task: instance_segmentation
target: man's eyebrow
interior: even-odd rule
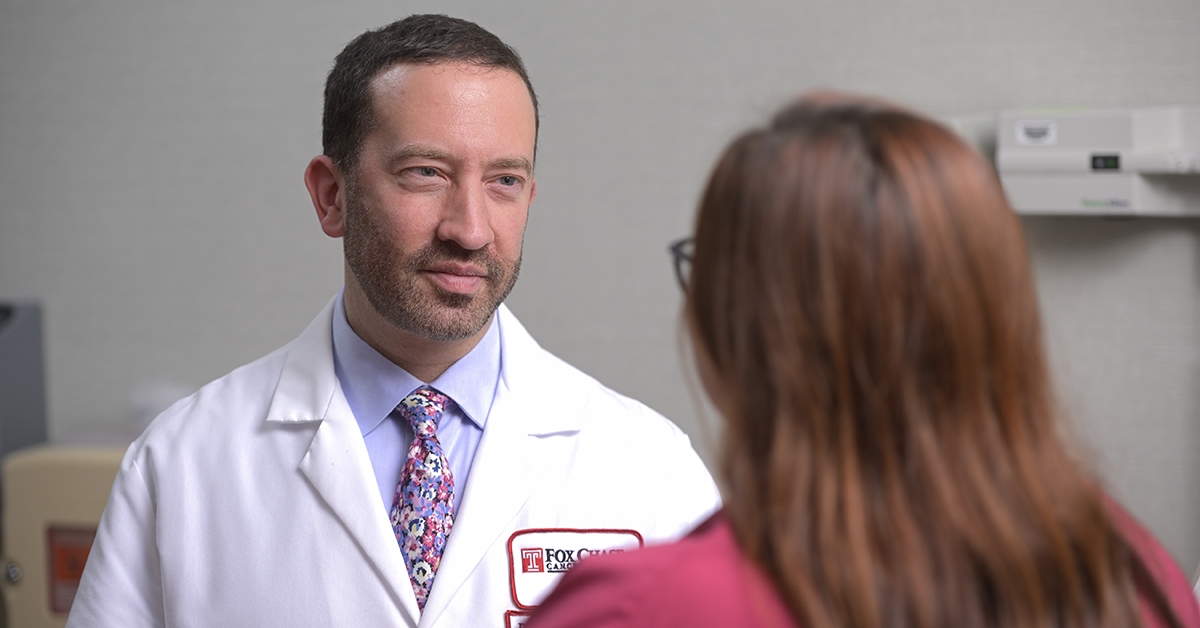
[[[445,161],[449,161],[450,157],[448,153],[432,147],[416,144],[410,144],[401,148],[391,156],[391,161],[400,161],[416,158]]]
[[[489,164],[493,169],[518,169],[522,170],[528,175],[532,175],[532,164],[527,158],[521,157],[508,157],[495,160]]]
[[[425,159],[448,162],[452,160],[449,154],[439,149],[419,144],[410,144],[401,148],[392,155],[390,161],[399,162],[411,159]],[[516,157],[505,157],[497,159],[489,163],[489,167],[495,169],[517,169],[522,170],[528,175],[532,175],[532,164],[528,158],[518,156]]]

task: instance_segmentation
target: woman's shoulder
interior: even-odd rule
[[[707,625],[766,626],[795,626],[789,613],[767,578],[743,555],[725,518],[719,512],[677,543],[650,547],[634,552],[590,558],[579,563],[568,572],[557,588],[540,606],[529,628],[547,628],[576,626],[637,627],[661,627]]]
[[[1111,497],[1105,496],[1105,502],[1113,522],[1133,550],[1137,553],[1178,617],[1182,625],[1188,628],[1200,628],[1200,608],[1190,583],[1177,564],[1151,532],[1147,529]],[[1152,606],[1143,593],[1143,614],[1147,627],[1166,626],[1152,610]]]

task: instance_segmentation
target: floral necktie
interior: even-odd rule
[[[429,386],[422,386],[401,401],[396,410],[411,424],[414,438],[408,452],[390,513],[391,523],[402,552],[419,607],[423,611],[444,549],[453,524],[453,506],[454,483],[448,461],[437,438],[437,426],[449,398]]]

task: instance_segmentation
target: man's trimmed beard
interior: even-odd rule
[[[376,312],[397,328],[430,340],[453,341],[468,338],[481,330],[515,285],[520,270],[521,256],[511,262],[505,261],[486,248],[472,251],[450,241],[435,240],[410,254],[397,250],[369,215],[355,184],[347,189],[343,243],[345,258],[361,289]],[[426,281],[419,281],[420,272],[444,261],[473,263],[485,268],[484,286],[475,296],[448,292]]]

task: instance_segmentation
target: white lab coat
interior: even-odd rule
[[[280,349],[217,380],[165,411],[127,451],[99,529],[68,624],[69,628],[165,626],[184,627],[418,626],[422,627],[519,626],[520,617],[511,556],[515,535],[534,530],[635,530],[648,543],[677,539],[718,506],[719,493],[682,431],[647,407],[617,394],[540,348],[505,306],[498,311],[502,348],[502,377],[443,559],[423,615],[419,612],[399,548],[382,505],[360,431],[334,373],[331,343],[331,302],[298,338]],[[535,601],[527,590],[520,594],[526,607]]]

